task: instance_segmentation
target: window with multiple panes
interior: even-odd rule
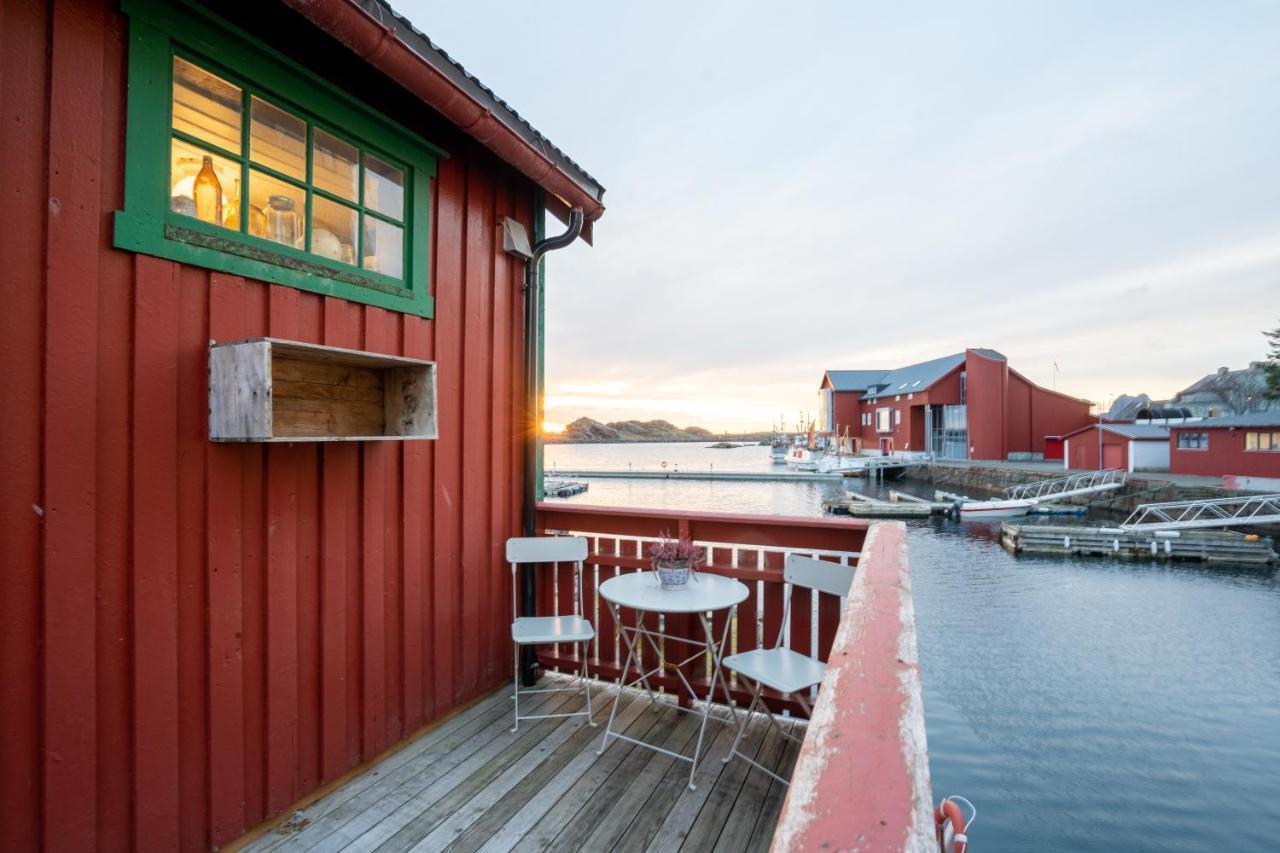
[[[429,185],[440,150],[200,8],[148,0],[126,0],[125,9],[131,16],[125,210],[117,215],[116,242],[120,247],[426,316],[432,314],[427,277],[429,265]]]
[[[876,427],[878,432],[887,432],[892,431],[892,409],[888,408],[878,408],[876,411]]]
[[[1208,432],[1177,432],[1177,448],[1181,450],[1202,450],[1208,448],[1209,436]]]
[[[1246,431],[1245,436],[1245,451],[1257,451],[1280,452],[1280,431],[1269,432],[1255,431]]]

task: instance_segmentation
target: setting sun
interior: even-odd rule
[[[544,433],[559,433],[563,432],[565,428],[565,424],[547,420],[544,420],[542,424],[542,429]]]

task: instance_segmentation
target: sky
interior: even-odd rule
[[[889,368],[976,347],[997,348],[1017,371],[1046,386],[1101,403],[1124,393],[1165,397],[1221,366],[1243,367],[1267,353],[1261,330],[1280,326],[1280,4],[1263,2],[669,3],[558,2],[537,7],[479,0],[463,3],[392,0],[401,12],[605,185],[607,209],[594,240],[547,256],[547,420],[658,418],[720,430],[760,428],[815,412],[817,387],[825,369]]]

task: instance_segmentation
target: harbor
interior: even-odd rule
[[[1170,835],[1181,838],[1181,849],[1266,849],[1256,816],[1274,812],[1269,791],[1275,763],[1280,761],[1270,708],[1280,707],[1280,687],[1269,673],[1280,665],[1276,650],[1249,640],[1279,633],[1280,589],[1274,565],[1249,560],[1200,562],[1149,554],[1149,550],[1120,559],[1062,552],[1013,553],[1001,541],[1005,525],[1084,529],[1118,526],[1129,514],[1062,505],[1091,515],[965,523],[948,517],[938,491],[982,497],[1005,491],[942,484],[906,477],[886,484],[859,478],[827,482],[756,482],[593,479],[591,491],[560,503],[578,505],[680,507],[712,512],[750,511],[792,516],[822,516],[824,500],[925,506],[930,514],[902,519],[917,570],[912,573],[932,783],[937,791],[961,791],[987,805],[984,843],[1001,850],[1037,850],[1046,837],[1083,850],[1158,850]],[[682,469],[724,464],[723,452],[671,446],[580,445],[549,448],[548,464],[567,470],[654,465],[645,460],[680,457]],[[730,451],[737,466],[770,471],[764,447]],[[1059,825],[1057,814],[1094,814],[1107,831]],[[1031,470],[1017,473],[1018,481],[1047,478]],[[1218,792],[1210,803],[1202,795],[1208,788]],[[1230,730],[1213,721],[1231,719]],[[974,476],[995,484],[985,471]]]

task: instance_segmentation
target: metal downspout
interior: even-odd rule
[[[537,445],[540,428],[538,418],[541,389],[539,385],[539,355],[541,344],[538,335],[539,302],[538,267],[545,254],[571,245],[581,234],[585,219],[583,208],[575,207],[571,211],[569,224],[565,232],[558,236],[544,239],[535,244],[524,271],[525,313],[525,407],[527,418],[523,447],[523,469],[522,536],[536,536],[537,466]],[[522,612],[527,615],[536,614],[536,588],[533,570],[522,566],[521,585]],[[536,651],[531,645],[521,648],[521,679],[525,686],[533,685],[535,679]]]

